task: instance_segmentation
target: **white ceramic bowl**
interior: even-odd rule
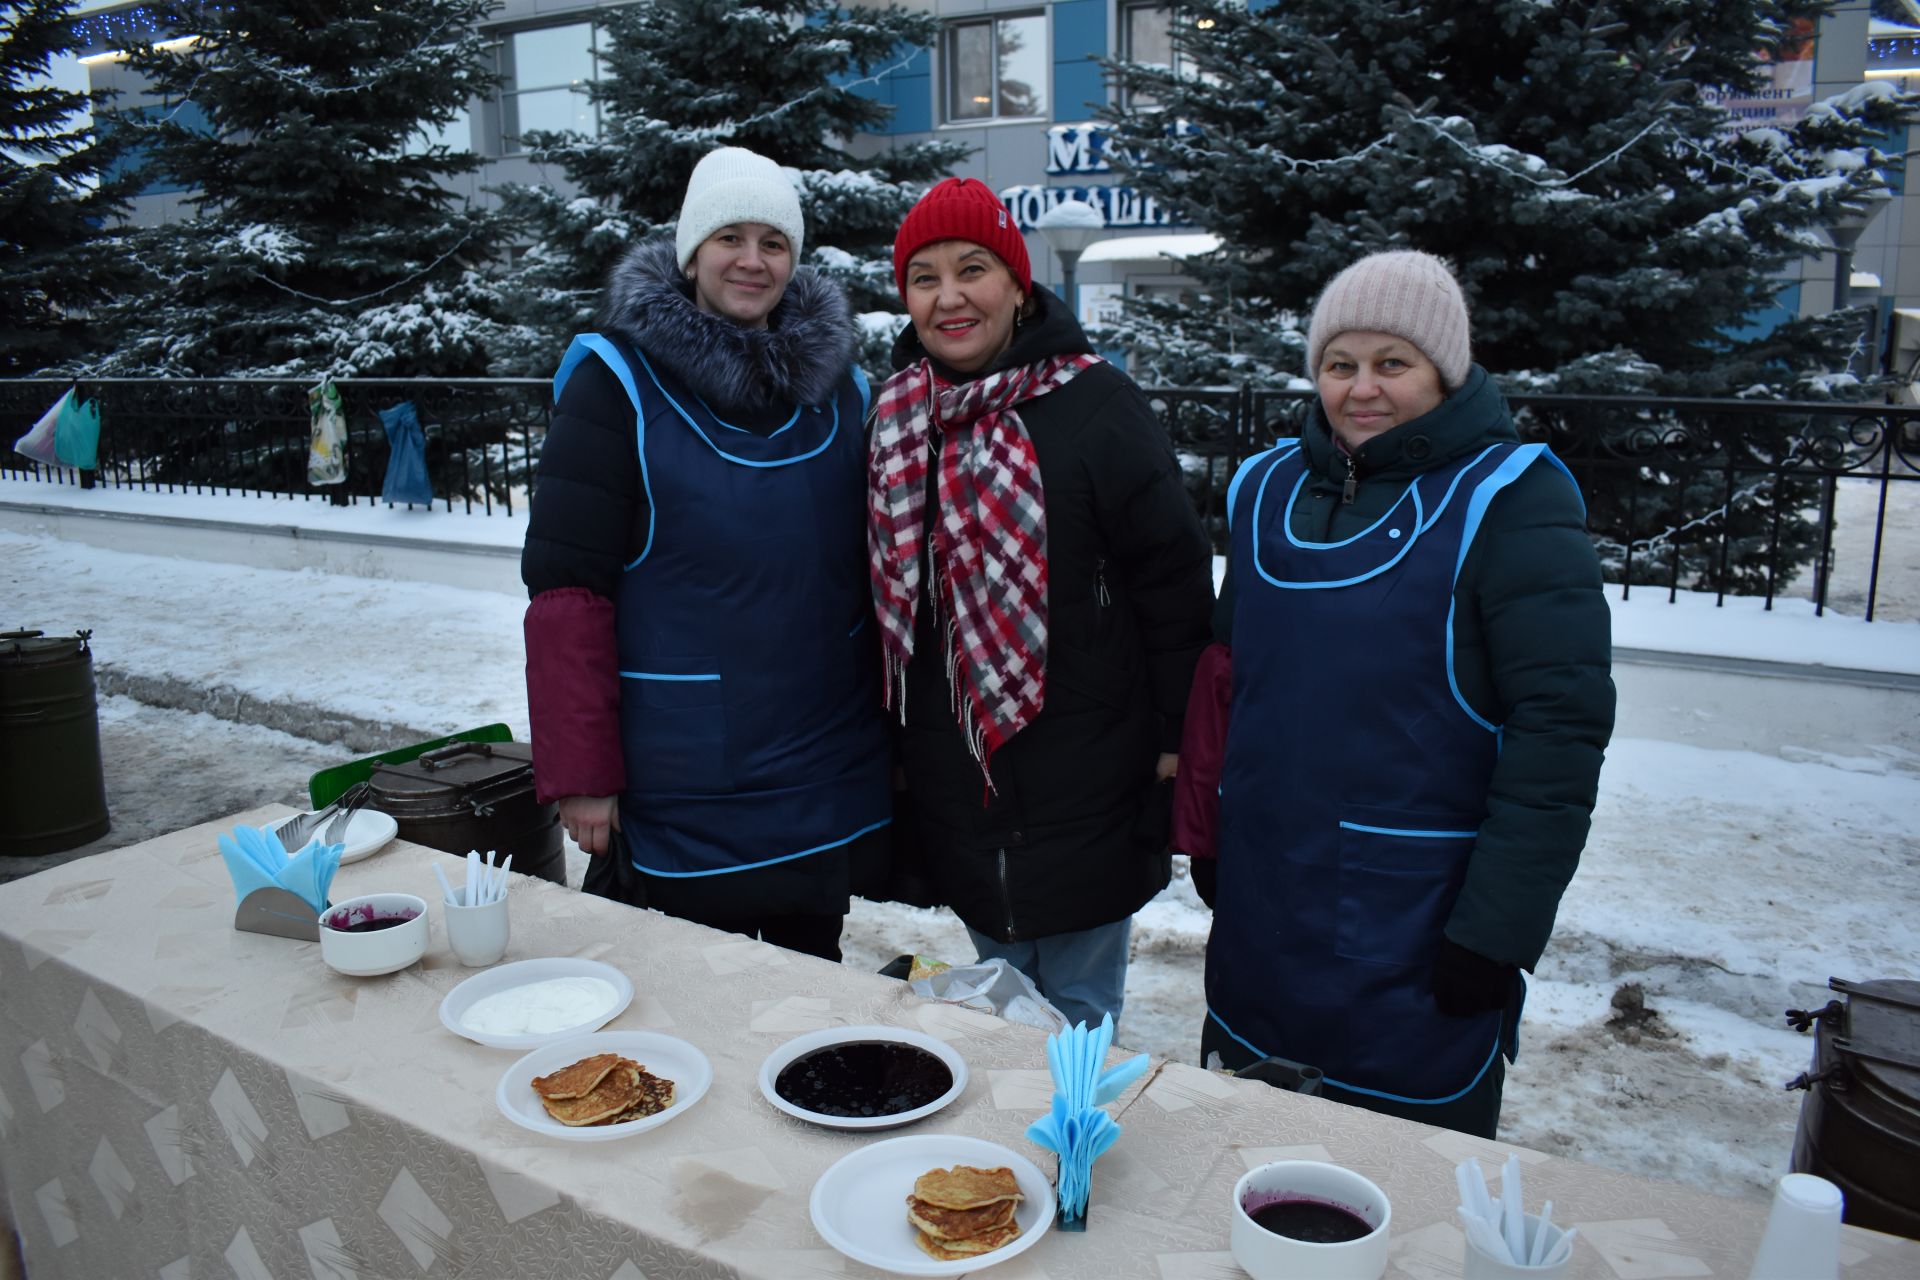
[[[404,893],[375,893],[348,899],[321,913],[319,930],[322,958],[331,969],[352,976],[374,976],[394,972],[418,961],[425,953],[429,936],[427,904],[421,897]],[[365,933],[353,933],[330,927],[328,922],[367,918],[388,918],[408,915],[412,917],[398,926]]]
[[[1232,1191],[1230,1246],[1233,1257],[1253,1280],[1296,1280],[1300,1277],[1314,1277],[1318,1280],[1379,1280],[1387,1265],[1390,1239],[1390,1205],[1384,1192],[1372,1180],[1342,1166],[1316,1161],[1276,1161],[1256,1167],[1240,1178]],[[1359,1216],[1374,1228],[1370,1233],[1356,1240],[1330,1244],[1299,1240],[1266,1230],[1249,1215],[1269,1202],[1285,1199],[1304,1199],[1329,1202]]]
[[[882,1025],[836,1027],[801,1035],[779,1046],[764,1060],[759,1079],[761,1092],[779,1111],[824,1127],[851,1130],[883,1129],[909,1124],[939,1110],[961,1095],[969,1078],[964,1058],[944,1041],[921,1031]],[[799,1057],[833,1045],[879,1041],[894,1042],[915,1046],[937,1056],[950,1070],[953,1082],[943,1094],[923,1106],[904,1112],[872,1117],[844,1117],[809,1111],[781,1097],[774,1088],[780,1072]]]

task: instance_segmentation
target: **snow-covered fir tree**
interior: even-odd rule
[[[967,153],[960,144],[922,141],[857,159],[845,144],[856,135],[883,124],[893,108],[859,91],[937,36],[933,17],[894,6],[842,7],[819,0],[767,0],[744,6],[725,0],[656,0],[603,11],[599,78],[591,92],[599,114],[599,135],[530,133],[531,157],[565,175],[557,185],[518,185],[502,189],[507,208],[523,225],[533,244],[519,262],[513,291],[543,341],[518,351],[520,373],[550,372],[571,334],[589,327],[608,269],[630,245],[672,228],[689,174],[700,157],[720,145],[750,148],[795,171],[807,222],[805,261],[844,284],[856,313],[898,312],[890,259],[892,235],[917,196]],[[873,368],[880,335],[902,326],[872,313],[867,363]]]
[[[490,0],[335,0],[327,4],[224,0],[220,5],[165,5],[162,29],[196,36],[192,43],[136,48],[129,62],[150,81],[157,105],[121,114],[116,121],[145,146],[152,168],[191,189],[188,218],[141,233],[140,261],[148,268],[148,292],[132,306],[117,365],[127,371],[204,375],[465,375],[486,373],[488,346],[501,341],[502,299],[481,270],[497,249],[498,219],[469,206],[445,181],[479,167],[479,157],[429,140],[494,83],[478,22],[494,8]]]
[[[1230,0],[1191,0],[1175,27],[1179,68],[1109,62],[1123,104],[1109,112],[1115,162],[1137,184],[1223,238],[1221,252],[1189,264],[1207,293],[1198,307],[1141,306],[1104,339],[1133,348],[1145,372],[1194,382],[1295,379],[1301,371],[1304,327],[1315,295],[1339,269],[1371,250],[1414,246],[1452,262],[1473,307],[1475,357],[1514,390],[1705,395],[1844,395],[1855,380],[1844,372],[1866,313],[1788,321],[1759,336],[1737,336],[1788,284],[1780,270],[1797,258],[1830,251],[1820,230],[1882,186],[1888,139],[1914,114],[1914,98],[1879,80],[1815,105],[1797,126],[1736,131],[1706,91],[1760,88],[1761,56],[1793,56],[1827,0],[1294,0],[1257,7]],[[1590,483],[1594,528],[1613,558],[1711,504],[1645,492],[1632,518],[1624,490]],[[1773,495],[1765,492],[1735,511],[1737,584],[1750,587],[1764,562]],[[1806,552],[1805,528],[1784,531],[1787,563]],[[1722,525],[1712,520],[1693,531],[1694,546],[1717,540]],[[1757,453],[1779,457],[1794,445],[1783,438]],[[1673,537],[1646,551],[1673,555]]]
[[[46,79],[53,57],[72,47],[68,18],[74,0],[0,0],[0,375],[23,376],[42,371],[85,372],[106,341],[94,310],[127,288],[132,276],[125,251],[109,227],[123,209],[126,182],[108,178],[116,147],[101,142],[87,115],[100,98],[60,88]]]

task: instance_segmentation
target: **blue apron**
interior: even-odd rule
[[[636,407],[636,444],[650,521],[645,547],[624,573],[615,598],[626,788],[621,798],[621,824],[637,868],[662,877],[708,876],[766,866],[838,848],[891,821],[890,762],[867,564],[864,418],[868,384],[854,366],[825,404],[796,407],[783,426],[766,436],[726,423],[699,397],[636,349],[591,333],[575,338],[555,378],[555,397],[580,361],[596,355],[614,371]]]
[[[1501,444],[1417,478],[1374,526],[1336,543],[1304,542],[1293,534],[1289,517],[1312,478],[1298,441],[1287,441],[1243,465],[1230,488],[1231,547],[1236,581],[1232,663],[1233,691],[1221,788],[1219,889],[1206,962],[1209,1017],[1252,1052],[1320,1067],[1334,1088],[1404,1103],[1449,1103],[1477,1084],[1517,1025],[1517,1008],[1458,1019],[1439,1013],[1430,992],[1432,963],[1472,855],[1499,746],[1499,727],[1481,718],[1461,697],[1453,672],[1453,587],[1488,502],[1542,455],[1559,466],[1542,445]]]

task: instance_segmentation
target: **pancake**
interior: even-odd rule
[[[614,1117],[601,1123],[621,1123],[646,1117],[667,1109],[673,1105],[675,1094],[675,1086],[673,1081],[653,1075],[640,1067],[637,1085],[639,1096],[626,1110]]]
[[[910,1196],[907,1201],[909,1221],[918,1229],[943,1242],[973,1238],[1011,1223],[1018,1205],[1018,1200],[1001,1200],[978,1208],[957,1210],[939,1207]]]
[[[623,1060],[621,1065],[609,1071],[590,1092],[580,1097],[556,1100],[543,1098],[541,1102],[548,1113],[563,1125],[579,1127],[608,1122],[625,1112],[646,1096],[641,1080],[642,1073],[636,1065]]]
[[[978,1256],[1002,1247],[1021,1235],[1021,1228],[1016,1224],[1010,1223],[981,1235],[957,1241],[935,1240],[922,1231],[915,1231],[914,1240],[923,1252],[938,1260],[947,1261]]]
[[[627,1060],[614,1053],[601,1053],[571,1064],[547,1076],[534,1078],[531,1082],[532,1089],[544,1100],[558,1101],[583,1097],[595,1089],[615,1066]]]
[[[931,1206],[947,1209],[973,1209],[1004,1200],[1017,1200],[1022,1197],[1017,1181],[1009,1168],[982,1169],[961,1164],[948,1169],[934,1169],[920,1176],[914,1184],[913,1195]]]

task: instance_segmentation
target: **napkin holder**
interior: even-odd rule
[[[1064,1232],[1084,1232],[1086,1228],[1086,1213],[1091,1204],[1090,1175],[1089,1177],[1089,1191],[1087,1204],[1080,1213],[1070,1216],[1068,1210],[1060,1204],[1056,1194],[1056,1213],[1054,1229]],[[1058,1177],[1058,1161],[1056,1167],[1056,1180]]]
[[[312,905],[293,892],[276,886],[254,889],[238,904],[234,924],[235,929],[311,942],[319,942],[319,914]]]

